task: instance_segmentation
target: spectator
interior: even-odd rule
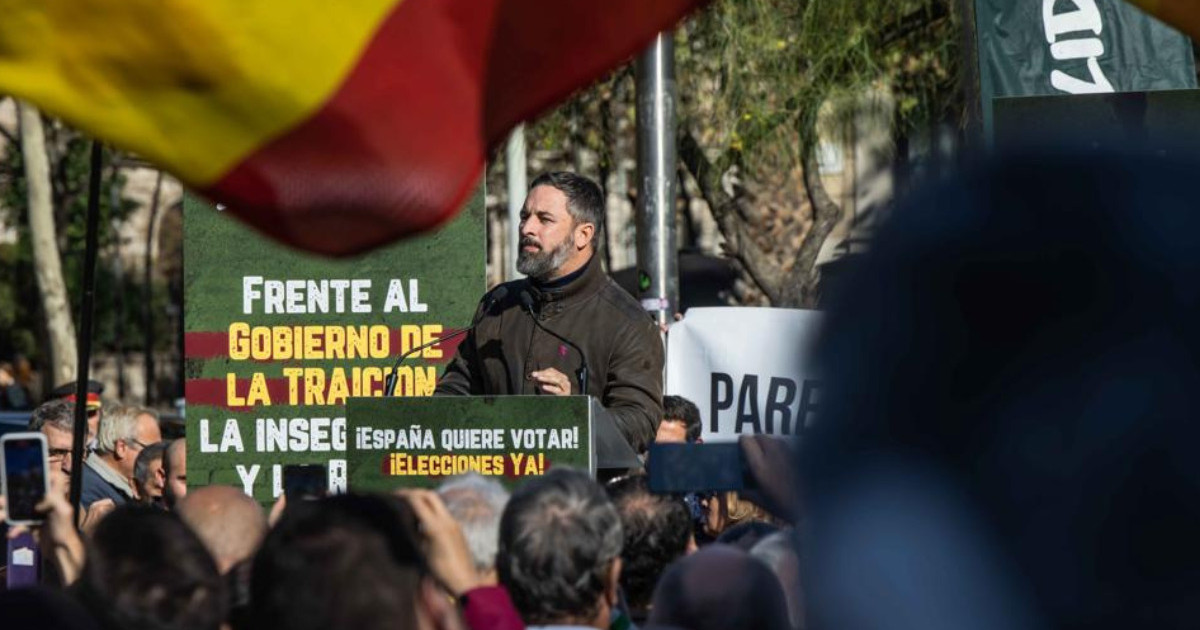
[[[51,630],[103,630],[99,624],[87,610],[64,590],[45,586],[13,589],[0,592],[0,619],[4,619],[5,628]]]
[[[42,404],[33,411],[28,425],[29,431],[39,431],[45,436],[47,443],[48,461],[52,476],[60,478],[64,491],[69,494],[72,468],[73,435],[75,404],[58,398]]]
[[[741,496],[736,492],[730,491],[706,495],[701,498],[701,505],[705,511],[705,520],[703,524],[703,533],[710,539],[716,539],[728,529],[740,524],[754,522],[776,524],[775,520],[765,509]]]
[[[12,364],[5,362],[0,362],[0,410],[7,410],[22,411],[30,408],[31,398],[29,392],[16,378],[16,371]]]
[[[813,359],[826,382],[837,384],[801,443],[800,474],[806,506],[805,531],[813,536],[803,555],[809,623],[840,630],[976,628],[1190,628],[1200,624],[1200,459],[1200,390],[1199,283],[1200,256],[1194,148],[1112,155],[1091,145],[1078,152],[1028,152],[1000,156],[979,168],[959,174],[897,210],[831,302]],[[1147,111],[1136,105],[1122,115],[1121,138],[1136,139]]]
[[[449,512],[462,528],[474,565],[482,584],[495,585],[497,581],[495,564],[498,543],[500,519],[509,498],[508,492],[497,482],[475,473],[470,473],[446,480],[436,490]]]
[[[177,502],[187,495],[186,441],[183,437],[169,443],[163,459],[164,486],[163,495],[164,501],[169,509],[173,509]]]
[[[160,629],[195,630],[217,630],[224,617],[224,587],[216,566],[201,542],[176,515],[142,506],[128,505],[116,509],[98,525],[89,545],[82,575],[76,588],[82,602],[106,627],[124,630]]]
[[[101,396],[104,390],[103,383],[89,379],[87,386],[86,404],[88,424],[87,445],[91,448],[95,448],[98,435],[98,427],[102,411],[102,405]],[[76,382],[73,381],[56,387],[48,396],[49,400],[60,399],[73,403],[76,401]]]
[[[82,504],[87,507],[99,499],[109,498],[118,506],[134,499],[136,495],[133,485],[134,469],[137,455],[146,447],[161,440],[161,434],[157,421],[139,408],[130,406],[114,406],[105,409],[97,440],[97,451],[87,458],[82,476]]]
[[[695,443],[699,441],[702,428],[699,410],[695,404],[686,398],[679,396],[668,395],[663,397],[663,409],[662,420],[658,427],[655,439],[655,443]]]
[[[613,480],[605,488],[619,515],[624,538],[621,555],[622,563],[620,582],[632,620],[636,623],[644,622],[648,614],[655,585],[669,564],[696,549],[689,512],[682,499],[666,495],[651,495],[645,475],[636,475]]]
[[[780,531],[763,538],[749,550],[751,556],[761,561],[775,574],[783,589],[788,610],[789,620],[792,628],[798,630],[804,627],[804,601],[800,570],[800,562],[794,532]]]
[[[580,471],[554,467],[546,475],[528,480],[514,492],[502,516],[497,568],[501,584],[507,588],[518,611],[530,627],[553,626],[608,629],[612,608],[617,604],[621,566],[622,526],[615,509],[601,487]]]
[[[229,486],[206,486],[193,491],[176,504],[176,510],[179,516],[199,538],[212,556],[220,573],[225,574],[237,564],[250,558],[258,548],[268,529],[266,517],[260,505],[240,490]]]
[[[651,625],[693,630],[789,630],[788,613],[782,588],[777,578],[764,564],[740,550],[722,545],[710,545],[672,565],[663,576],[655,590],[650,618]]]
[[[259,629],[284,628],[291,630],[380,630],[448,627],[456,615],[453,602],[435,586],[419,548],[416,517],[406,501],[396,497],[344,495],[289,505],[254,558],[251,574],[251,626]]]
[[[140,503],[148,504],[159,507],[163,507],[163,490],[165,477],[163,473],[163,459],[168,443],[163,440],[150,445],[141,451],[135,460],[134,473],[134,486]]]
[[[669,395],[663,397],[663,416],[656,432],[655,443],[699,443],[702,426],[699,411],[696,405],[684,397]],[[682,498],[693,525],[693,532],[698,527],[702,527],[706,517],[700,495],[693,493],[686,493]],[[676,314],[676,320],[682,319],[680,315]],[[645,457],[649,466],[648,452]]]
[[[761,541],[781,531],[779,527],[771,523],[761,521],[751,520],[727,528],[717,538],[715,542],[735,547],[748,552]]]

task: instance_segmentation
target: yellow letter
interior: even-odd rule
[[[246,360],[249,356],[249,341],[248,337],[250,328],[248,324],[240,322],[235,322],[230,325],[229,330],[229,355],[231,360]]]
[[[283,375],[289,379],[289,400],[288,405],[299,405],[299,379],[303,372],[303,368],[283,368]]]
[[[261,404],[266,405],[271,405],[269,393],[266,384],[266,380],[264,374],[260,372],[255,372],[252,378],[249,392],[247,399],[246,404],[252,406]]]
[[[245,406],[245,400],[238,395],[236,391],[236,376],[232,373],[227,373],[227,404],[232,407],[236,407]]]

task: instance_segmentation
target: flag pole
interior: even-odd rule
[[[83,455],[87,430],[87,399],[94,310],[95,274],[98,243],[100,182],[102,163],[102,145],[97,141],[92,141],[87,206],[85,256],[81,281],[83,292],[80,310],[80,326],[78,330],[75,408],[70,495],[70,501],[78,524],[79,518],[82,484]]]

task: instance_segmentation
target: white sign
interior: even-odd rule
[[[669,328],[668,340],[666,393],[687,398],[699,407],[703,426],[702,439],[708,442],[731,441],[743,434],[799,435],[811,423],[820,403],[820,383],[809,358],[822,316],[817,311],[771,308],[723,307],[688,309],[685,319]]]

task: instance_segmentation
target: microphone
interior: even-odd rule
[[[579,381],[582,395],[587,395],[588,367],[586,357],[582,349],[575,343],[561,335],[545,327],[539,320],[534,312],[534,302],[533,298],[528,291],[521,290],[519,297],[522,305],[531,318],[535,325],[543,331],[558,339],[576,351],[580,355],[581,365],[576,374]]]
[[[429,342],[412,348],[400,355],[393,365],[392,370],[385,379],[385,396],[395,396],[394,390],[398,380],[398,369],[403,361],[410,356],[429,347],[469,333],[476,328],[486,313],[498,302],[504,299],[508,293],[507,287],[501,285],[489,295],[484,306],[476,315],[468,327],[456,330]]]

